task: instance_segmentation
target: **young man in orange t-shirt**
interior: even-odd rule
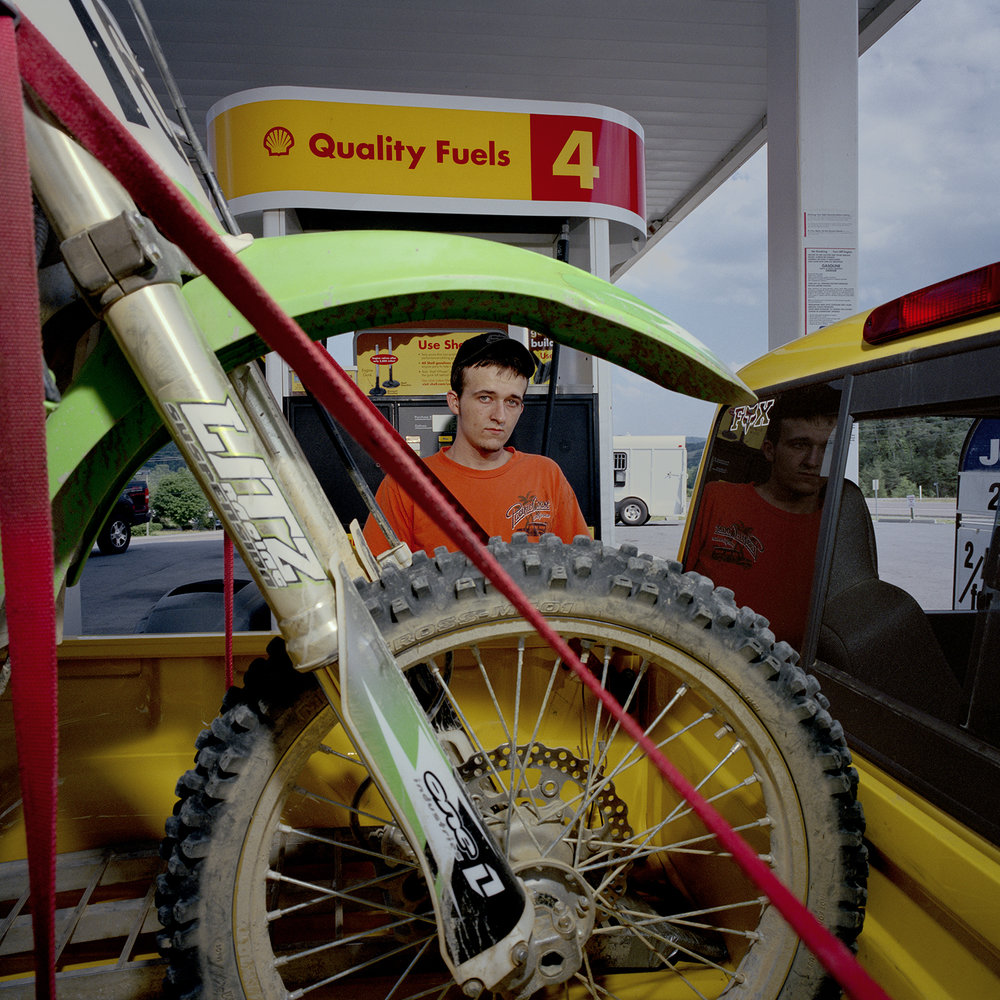
[[[575,495],[558,465],[547,457],[519,452],[506,445],[523,410],[525,390],[536,365],[527,347],[501,333],[487,333],[467,339],[459,348],[451,372],[451,389],[447,394],[447,404],[458,420],[453,444],[424,460],[438,478],[488,535],[509,540],[514,532],[525,532],[533,541],[550,532],[567,541],[589,532]],[[393,479],[385,477],[375,496],[397,536],[414,551],[424,550],[431,554],[436,547],[456,548],[437,520],[418,507]],[[376,555],[390,547],[389,543],[371,515],[363,528],[367,543]]]
[[[826,478],[821,473],[828,440],[836,424],[838,395],[834,390],[822,393],[792,391],[776,401],[761,450],[771,469],[767,481],[758,484],[719,482],[709,483],[704,489],[684,567],[710,577],[716,585],[732,589],[737,603],[748,605],[767,618],[776,637],[801,650],[811,594],[815,550],[819,531]]]

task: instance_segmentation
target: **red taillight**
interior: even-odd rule
[[[863,337],[867,343],[876,344],[935,326],[973,317],[1000,307],[1000,263],[995,263],[921,289],[874,309],[864,324]]]

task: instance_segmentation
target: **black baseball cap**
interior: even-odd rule
[[[457,351],[452,368],[453,375],[461,368],[491,363],[512,368],[529,379],[535,371],[535,360],[526,347],[518,341],[511,339],[507,334],[495,331],[474,336],[464,341]]]

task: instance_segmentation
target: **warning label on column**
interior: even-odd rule
[[[856,311],[857,263],[857,248],[847,248],[805,247],[806,334],[811,333],[851,315]]]

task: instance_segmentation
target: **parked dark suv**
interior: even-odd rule
[[[131,480],[116,502],[111,514],[108,518],[97,537],[97,544],[101,552],[106,555],[123,553],[127,550],[131,539],[131,530],[134,525],[147,523],[151,517],[149,506],[149,491],[145,479]]]

